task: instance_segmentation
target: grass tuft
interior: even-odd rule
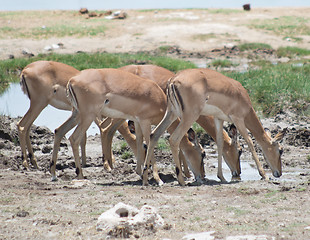
[[[272,48],[269,44],[261,43],[246,43],[242,44],[238,45],[238,46],[241,52],[242,51],[252,50],[261,49],[272,49]]]

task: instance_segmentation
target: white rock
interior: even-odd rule
[[[189,234],[183,237],[182,240],[193,240],[191,239],[200,240],[213,240],[215,239],[214,236],[210,236],[216,232],[214,231],[208,231],[210,232],[205,232],[199,233]]]
[[[137,225],[147,223],[152,223],[156,225],[154,226],[163,226],[165,223],[163,219],[156,211],[153,207],[148,205],[144,205],[140,210],[136,216],[131,220],[129,220],[129,224],[132,225]]]
[[[156,227],[164,226],[165,222],[152,206],[145,205],[139,210],[136,208],[125,204],[120,202],[112,208],[101,214],[97,222],[96,229],[105,231],[113,229],[118,226],[122,226],[127,225],[125,226],[135,227],[146,224],[152,224]]]
[[[46,51],[52,51],[53,48],[50,46],[45,46],[44,49]]]
[[[228,240],[268,240],[270,239],[275,240],[275,237],[272,237],[264,235],[246,235],[242,236],[230,236],[225,239]]]
[[[57,44],[52,44],[52,48],[55,49],[57,49],[61,47]]]

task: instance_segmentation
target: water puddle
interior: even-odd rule
[[[247,181],[260,180],[261,178],[256,168],[252,167],[250,163],[246,161],[241,161],[241,172],[242,170],[241,176],[241,180],[243,181]],[[231,172],[229,168],[226,164],[227,163],[223,163],[223,174],[227,182],[231,181]],[[220,181],[218,180],[216,171],[211,173],[206,169],[206,178],[211,180]],[[214,162],[215,169],[217,169],[217,159],[215,164]]]
[[[13,117],[22,117],[26,113],[29,108],[30,102],[28,98],[22,91],[20,87],[19,83],[12,83],[8,89],[0,97],[0,114],[1,114]],[[52,132],[63,123],[71,116],[71,112],[57,109],[51,106],[47,106],[41,113],[35,121],[34,124],[38,126],[44,126],[48,127]],[[93,123],[87,132],[88,135],[94,135],[99,132],[98,127]],[[72,129],[66,136],[68,137],[72,133]]]

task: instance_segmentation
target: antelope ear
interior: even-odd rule
[[[131,133],[134,134],[135,134],[135,126],[133,121],[131,120],[129,120],[128,123],[128,127]]]
[[[196,134],[192,128],[190,128],[187,133],[188,134],[187,138],[188,136],[189,141],[196,145],[200,144],[198,142],[198,140]]]
[[[276,134],[276,136],[271,140],[274,142],[280,142],[283,138],[285,135],[287,131],[287,128],[284,129],[280,132]]]
[[[229,137],[233,140],[231,141],[237,142],[237,134],[238,134],[236,126],[233,124],[231,124],[231,125],[228,132]]]

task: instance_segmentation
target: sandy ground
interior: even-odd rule
[[[178,45],[181,49],[185,49],[191,51],[205,51],[220,47],[234,45],[246,42],[257,42],[270,44],[275,49],[281,46],[296,46],[308,48],[310,41],[310,36],[299,36],[303,38],[301,42],[289,41],[283,36],[277,35],[269,31],[250,28],[248,25],[255,19],[265,20],[277,18],[285,16],[294,16],[304,18],[309,16],[310,8],[285,8],[267,9],[259,8],[248,12],[216,13],[210,13],[209,11],[196,9],[188,10],[133,11],[127,10],[128,18],[124,20],[114,20],[107,23],[103,22],[106,27],[103,36],[97,38],[89,37],[74,38],[70,37],[43,39],[36,40],[32,39],[0,39],[0,59],[6,59],[10,54],[16,57],[22,56],[22,51],[25,50],[33,54],[46,53],[45,47],[62,42],[65,48],[53,50],[58,53],[71,53],[79,51],[94,52],[98,51],[117,52],[126,52],[149,51],[164,45]],[[15,20],[6,18],[0,19],[1,25],[9,27],[16,26],[22,29],[24,26],[28,28],[32,25],[36,27],[48,26],[49,21],[43,17],[36,21],[32,19]],[[83,17],[70,12],[66,13],[56,17],[65,20],[79,21]],[[203,38],[212,33],[215,37]]]
[[[87,143],[88,166],[84,169],[85,181],[75,181],[74,161],[68,140],[63,140],[57,166],[58,182],[51,182],[48,170],[54,136],[47,128],[33,127],[31,132],[32,140],[41,170],[26,171],[21,167],[20,149],[17,143],[16,119],[0,118],[0,239],[107,239],[107,232],[96,231],[96,223],[99,215],[121,201],[139,208],[145,204],[154,206],[168,225],[162,229],[154,229],[147,226],[132,230],[131,239],[181,239],[187,234],[213,231],[212,236],[216,239],[310,239],[310,200],[309,119],[287,111],[275,117],[262,120],[264,127],[268,127],[275,133],[280,129],[287,127],[288,131],[282,143],[284,147],[283,160],[283,176],[279,179],[261,180],[256,170],[247,146],[241,141],[243,148],[241,181],[222,184],[215,177],[217,169],[216,156],[216,147],[213,142],[204,146],[207,154],[205,162],[206,176],[209,180],[202,186],[190,186],[180,187],[175,179],[170,151],[157,151],[156,153],[162,179],[166,182],[162,188],[151,183],[149,187],[142,187],[140,178],[135,173],[135,158],[122,159],[119,145],[123,142],[118,135],[113,141],[116,164],[112,172],[106,172],[102,166],[100,141],[98,136],[89,137]],[[265,42],[275,47],[293,45],[304,47],[309,45],[306,39],[300,43],[288,42],[281,37],[264,32],[246,28],[242,23],[258,18],[271,18],[288,15],[306,16],[310,9],[257,9],[243,14],[217,14],[208,15],[202,10],[188,10],[149,12],[139,12],[127,11],[130,17],[123,21],[113,21],[104,38],[86,38],[76,39],[70,38],[41,40],[7,39],[0,39],[0,55],[3,60],[10,54],[19,56],[24,48],[35,54],[43,52],[46,45],[62,42],[65,48],[53,51],[61,53],[73,53],[80,50],[90,52],[96,51],[121,52],[147,50],[153,50],[163,45],[177,45],[182,49],[189,52],[206,51],[241,42]],[[217,37],[201,42],[190,37],[195,34],[216,32]],[[231,178],[227,166],[224,171],[226,178]],[[263,163],[263,156],[259,150],[259,156]],[[154,21],[157,19],[169,19],[164,21]],[[191,183],[194,179],[188,179],[186,183]],[[266,163],[264,166],[271,177]]]

